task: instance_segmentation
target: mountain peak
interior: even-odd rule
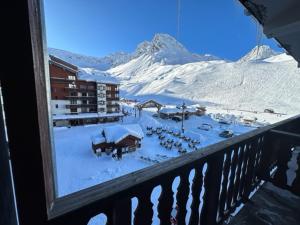
[[[260,46],[256,46],[248,53],[239,60],[239,62],[244,62],[256,60],[262,60],[279,54],[279,53],[273,50],[270,46],[266,45],[262,45]]]
[[[194,62],[199,61],[198,57],[191,53],[179,42],[175,38],[168,34],[159,33],[154,35],[153,39],[150,41],[145,41],[139,44],[134,54],[134,57],[146,56],[150,56],[152,63],[158,62],[164,64],[174,65],[175,64],[182,64]]]
[[[168,34],[159,33],[154,35],[153,39],[150,41],[145,41],[139,44],[135,52],[135,56],[139,56],[143,54],[154,54],[160,52],[172,51],[181,52],[187,53],[188,52],[181,43],[178,42],[175,38]]]

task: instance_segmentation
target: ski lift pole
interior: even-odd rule
[[[184,121],[183,123],[184,119],[184,111],[186,108],[185,102],[183,102],[183,104],[178,108],[181,109],[182,109],[182,115],[181,126],[181,130],[183,134],[184,132]]]
[[[182,123],[181,128],[183,134],[184,132],[184,122],[183,124],[184,116],[184,109],[182,106]]]

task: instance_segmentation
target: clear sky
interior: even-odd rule
[[[118,51],[133,52],[138,44],[145,40],[151,40],[155,33],[167,33],[177,38],[177,0],[44,0],[46,28],[48,46],[61,49],[92,56],[103,56]],[[244,15],[243,7],[235,0],[181,0],[179,40],[189,51],[201,54],[206,53],[212,54],[224,58],[234,60],[239,58],[245,54],[255,46],[258,42],[257,27],[254,21],[249,17]],[[269,45],[277,51],[281,51],[273,40],[269,40],[263,37],[261,43]]]

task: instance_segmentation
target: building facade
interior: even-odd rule
[[[96,80],[86,80],[78,78],[78,67],[68,63],[54,56],[50,55],[49,66],[51,89],[51,108],[53,116],[54,126],[79,125],[89,123],[94,123],[112,121],[117,121],[124,115],[120,112],[119,97],[119,84],[116,82],[110,82],[105,78],[102,82],[99,78]]]

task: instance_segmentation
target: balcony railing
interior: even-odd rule
[[[81,104],[67,104],[66,107],[67,109],[72,108],[77,108],[90,107],[94,107],[98,105],[95,103],[84,104],[80,103]]]
[[[157,216],[161,224],[171,225],[170,219],[174,201],[176,204],[176,218],[177,224],[221,224],[243,203],[247,202],[252,191],[259,186],[261,180],[267,180],[300,196],[300,173],[298,169],[293,185],[288,185],[286,177],[287,165],[291,157],[291,153],[294,146],[300,145],[300,116],[273,125],[267,126],[207,147],[202,149],[168,161],[160,163],[114,180],[92,187],[77,193],[72,194],[68,197],[62,198],[64,202],[61,211],[70,213],[63,216],[60,221],[77,221],[77,225],[86,225],[92,216],[102,213],[106,214],[108,224],[121,225],[130,225],[132,220],[135,225],[152,225],[154,210],[157,211]],[[159,186],[161,191],[157,208],[153,208],[151,197],[154,188]],[[175,198],[173,198],[174,193],[172,187],[173,181],[179,177],[180,181]],[[132,213],[132,200],[135,196],[139,200],[136,210]],[[74,199],[80,199],[80,208],[74,207]],[[187,201],[191,202],[189,218],[187,217]],[[194,176],[191,183],[189,177],[193,170]],[[274,176],[270,173],[276,169]],[[57,211],[55,216],[60,216]],[[298,168],[300,164],[298,159]]]
[[[120,107],[120,105],[116,103],[117,104],[111,104],[107,103],[107,108],[111,108],[109,107],[113,108]]]
[[[70,95],[65,97],[70,98],[95,98],[98,97],[94,95],[90,96],[74,96]]]
[[[119,97],[107,97],[106,100],[109,101],[119,101]]]

